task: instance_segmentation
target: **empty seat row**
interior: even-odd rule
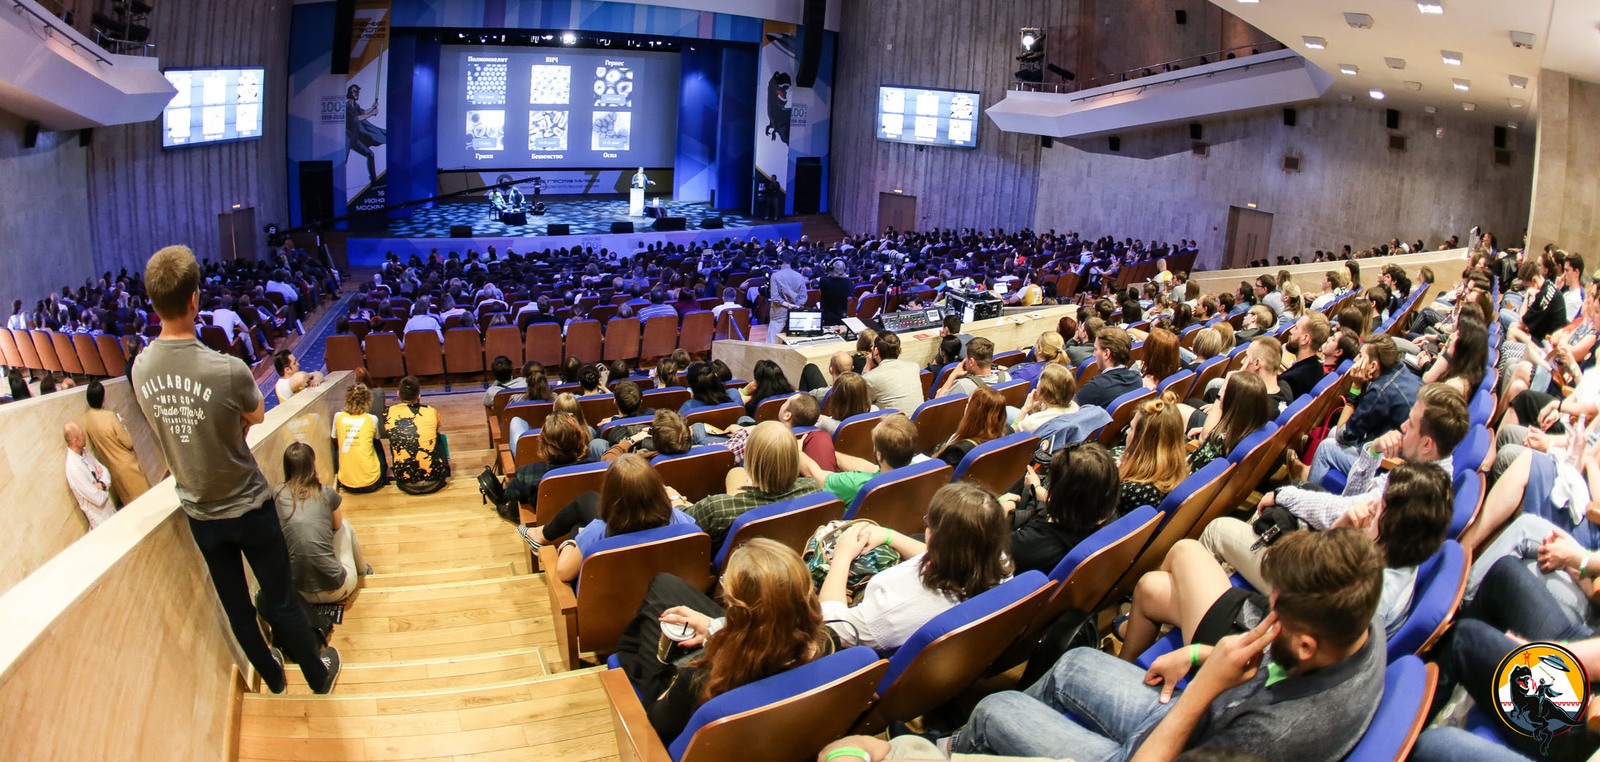
[[[78,334],[53,331],[0,329],[0,357],[8,367],[88,376],[109,377],[124,374],[127,362],[125,348],[119,337],[102,334]]]

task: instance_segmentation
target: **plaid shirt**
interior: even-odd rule
[[[721,548],[735,520],[746,511],[772,503],[806,495],[819,491],[820,487],[814,479],[802,476],[797,479],[788,491],[780,493],[766,493],[750,485],[736,493],[710,495],[684,509],[711,538],[713,548]]]

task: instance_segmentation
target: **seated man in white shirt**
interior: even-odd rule
[[[109,470],[99,462],[87,448],[87,435],[77,423],[69,421],[65,424],[63,432],[66,441],[65,472],[68,484],[80,508],[88,519],[90,530],[94,529],[115,514],[116,510],[112,502],[110,476]]]
[[[446,321],[450,318],[467,314],[468,310],[462,308],[457,305],[452,295],[446,293],[442,300],[442,311],[439,317],[440,321]]]
[[[444,340],[442,324],[439,318],[431,313],[431,300],[424,296],[417,299],[412,308],[412,314],[403,329],[403,335],[415,331],[431,330],[436,334],[441,345]]]
[[[236,336],[241,337],[247,356],[255,357],[255,352],[248,328],[234,309],[236,301],[232,295],[223,295],[218,307],[212,311],[212,324],[223,329],[230,344],[234,341]]]
[[[280,378],[275,385],[275,390],[281,403],[286,402],[295,394],[309,387],[319,386],[325,378],[321,372],[308,373],[301,371],[296,357],[289,350],[285,349],[277,352],[274,356],[274,367]]]

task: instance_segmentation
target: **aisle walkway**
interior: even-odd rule
[[[332,696],[314,696],[292,666],[287,695],[246,694],[239,752],[240,760],[615,760],[617,752],[609,712],[594,669],[567,673],[556,648],[543,579],[528,572],[526,547],[511,527],[480,502],[473,478],[491,458],[479,393],[425,396],[425,401],[438,407],[453,451],[454,476],[446,489],[431,496],[408,496],[391,487],[372,495],[345,495],[343,507],[375,572],[349,604],[332,640],[344,659],[344,671]]]

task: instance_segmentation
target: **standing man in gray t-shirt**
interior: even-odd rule
[[[330,693],[340,669],[340,657],[333,647],[320,650],[304,604],[295,591],[286,544],[266,480],[246,444],[246,429],[264,419],[264,401],[248,367],[239,359],[213,351],[197,340],[195,322],[198,314],[200,271],[190,248],[172,245],[153,254],[144,275],[148,296],[161,320],[161,334],[136,358],[131,375],[137,401],[156,434],[177,484],[176,489],[195,541],[208,565],[214,586],[241,649],[273,694],[286,689],[282,655],[267,645],[257,623],[241,559],[247,559],[261,588],[262,615],[272,624],[277,642],[297,661],[308,683],[318,693]]]

